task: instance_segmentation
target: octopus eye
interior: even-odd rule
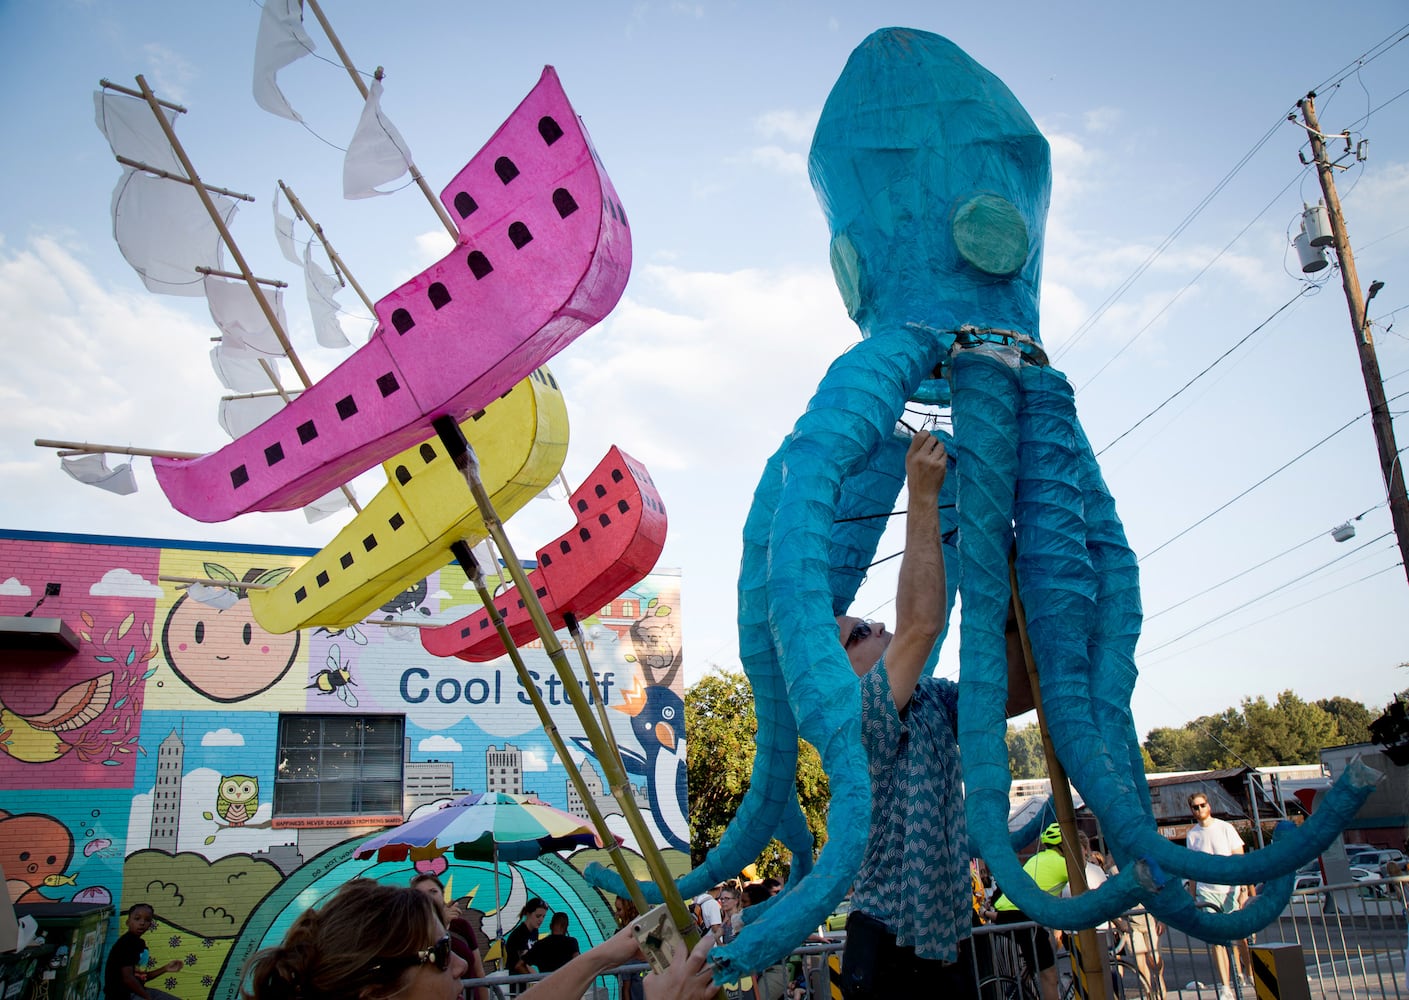
[[[855,321],[861,305],[860,272],[860,264],[857,252],[849,237],[844,233],[839,233],[831,242],[829,256],[834,278],[840,291],[849,316]]]
[[[1001,277],[1014,275],[1021,269],[1028,257],[1030,246],[1027,225],[1017,208],[1005,198],[992,194],[978,194],[964,201],[956,210],[952,224],[952,232],[958,252],[969,264],[986,273]]]

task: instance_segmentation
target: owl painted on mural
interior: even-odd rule
[[[232,826],[241,826],[252,818],[258,807],[258,793],[259,783],[257,777],[241,775],[221,777],[216,806],[216,811],[220,818]]]

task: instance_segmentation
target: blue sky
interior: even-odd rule
[[[742,522],[764,461],[791,427],[828,363],[857,338],[828,272],[826,228],[805,174],[806,151],[819,109],[851,49],[873,29],[893,23],[945,33],[1007,82],[1053,144],[1055,182],[1047,236],[1041,336],[1078,389],[1078,413],[1099,450],[1296,296],[1301,284],[1287,234],[1317,182],[1296,158],[1306,136],[1284,116],[1311,86],[1327,133],[1351,127],[1370,155],[1337,175],[1363,284],[1387,282],[1370,310],[1389,396],[1409,390],[1409,253],[1409,44],[1392,45],[1350,73],[1357,59],[1409,28],[1401,2],[1364,2],[1335,14],[1312,3],[1138,5],[731,3],[470,4],[413,0],[397,9],[328,2],[328,14],[360,69],[387,68],[385,105],[436,190],[476,151],[551,62],[588,127],[632,221],[635,265],[621,305],[551,365],[567,396],[573,436],[565,473],[576,484],[615,443],[651,468],[672,518],[662,565],[682,568],[687,678],[736,661],[734,599]],[[112,244],[107,204],[119,171],[92,122],[92,90],[102,76],[128,85],[142,72],[162,96],[188,106],[178,131],[206,181],[256,195],[234,230],[257,273],[297,280],[271,240],[268,204],[277,177],[294,187],[374,298],[442,255],[446,237],[415,190],[359,203],[340,199],[340,153],[302,127],[259,111],[249,95],[255,3],[0,2],[0,52],[11,71],[10,152],[0,167],[0,304],[6,310],[0,520],[6,527],[309,546],[323,545],[339,521],[307,525],[297,512],[202,526],[170,511],[144,460],[136,460],[141,493],[125,499],[76,486],[30,441],[43,436],[203,452],[224,442],[213,415],[219,390],[205,357],[213,329],[200,301],[149,296]],[[1133,707],[1141,732],[1291,688],[1307,698],[1344,695],[1378,705],[1409,683],[1403,626],[1409,589],[1391,541],[1389,520],[1368,420],[1362,419],[1141,564],[1147,622]],[[1368,409],[1336,271],[1325,271],[1319,293],[1300,298],[1184,394],[1101,457],[1136,553],[1148,553]],[[361,108],[343,69],[308,58],[281,73],[281,86],[318,136],[343,145]],[[516,517],[509,530],[525,555],[571,521],[544,502]],[[853,610],[890,620],[891,563],[874,573]],[[291,293],[294,339],[311,370],[327,371],[339,358],[317,347]],[[1082,334],[1073,335],[1185,220],[1189,224]],[[1333,543],[1330,528],[1365,511],[1353,542]],[[940,668],[957,674],[955,650],[947,649]],[[320,56],[333,51],[315,25]]]

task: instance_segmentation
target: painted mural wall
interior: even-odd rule
[[[0,653],[0,859],[11,901],[112,902],[121,913],[138,901],[154,905],[159,924],[145,936],[157,963],[180,958],[185,969],[154,985],[184,1000],[235,998],[238,967],[250,953],[279,938],[293,918],[355,876],[404,883],[418,870],[434,871],[489,936],[511,927],[522,903],[534,894],[570,915],[570,930],[586,948],[614,931],[609,902],[579,874],[602,850],[500,866],[497,886],[492,866],[439,856],[396,864],[351,860],[355,844],[403,818],[475,790],[530,792],[561,809],[587,816],[507,657],[480,664],[434,658],[422,648],[415,625],[456,621],[480,603],[458,567],[447,567],[412,586],[358,626],[272,635],[255,622],[246,599],[203,603],[161,577],[196,577],[245,582],[278,578],[308,559],[312,551],[0,531],[0,615],[46,617],[60,617],[81,639],[76,654]],[[582,623],[598,685],[643,812],[673,868],[688,868],[680,580],[678,571],[659,570]],[[536,642],[522,650],[528,669],[620,841],[635,846],[546,655]]]

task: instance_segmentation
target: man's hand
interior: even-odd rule
[[[948,469],[946,449],[941,439],[924,430],[912,437],[906,458],[906,469],[911,507],[918,500],[936,503]]]

